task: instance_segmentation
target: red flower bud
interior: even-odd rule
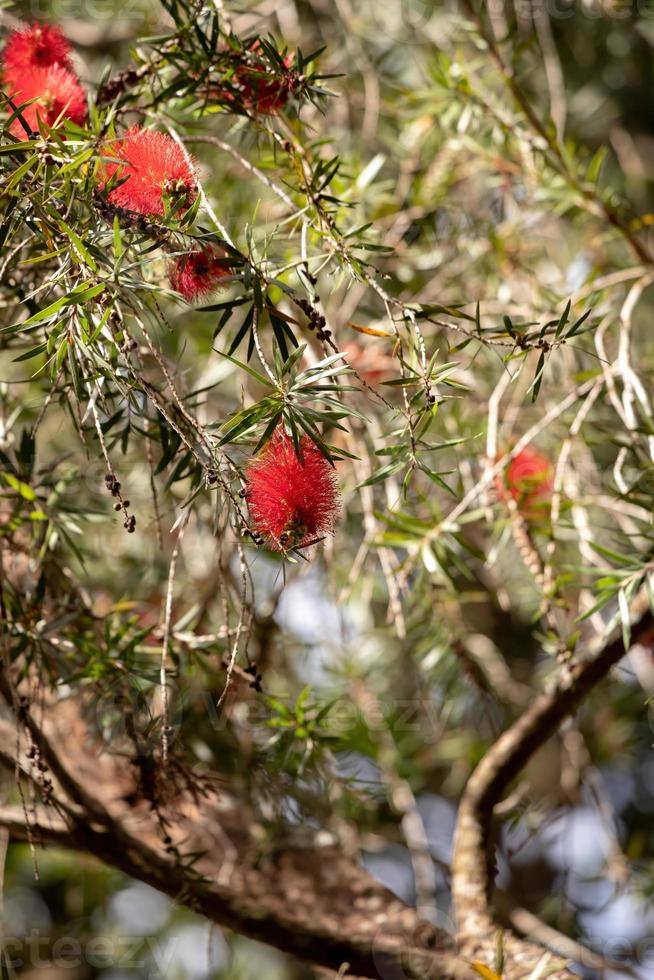
[[[354,341],[348,341],[340,347],[341,351],[348,354],[347,362],[365,382],[371,385],[376,385],[397,376],[398,366],[398,360],[377,344],[361,345]]]
[[[236,66],[230,79],[231,89],[221,86],[211,87],[210,95],[228,103],[234,103],[255,113],[271,115],[280,111],[287,102],[290,95],[298,86],[299,78],[297,71],[290,69],[294,59],[290,54],[284,57],[282,65],[272,65],[263,58],[261,44],[257,40],[241,56],[241,61]]]
[[[553,466],[549,458],[534,449],[527,447],[516,455],[509,463],[502,477],[498,478],[498,488],[501,493],[509,493],[517,503],[523,517],[530,518],[542,514],[551,497],[553,486]]]
[[[128,130],[123,139],[109,144],[105,148],[106,155],[121,162],[105,162],[103,183],[115,175],[124,182],[110,191],[108,199],[111,204],[145,215],[164,215],[164,193],[170,198],[176,210],[189,208],[197,195],[197,177],[192,164],[180,145],[167,134],[135,126]]]
[[[245,496],[254,530],[261,534],[272,549],[280,551],[307,546],[316,538],[332,532],[339,509],[339,498],[334,469],[308,437],[303,436],[300,441],[300,458],[296,454],[292,439],[279,427],[260,455],[251,461],[247,469],[247,483]]]
[[[280,111],[284,106],[297,83],[296,74],[288,70],[294,59],[288,54],[284,59],[284,66],[279,77],[274,76],[262,66],[244,64],[238,67],[233,76],[234,82],[240,87],[242,104],[251,111],[264,115],[273,115]]]
[[[232,270],[227,259],[224,250],[216,246],[208,246],[193,251],[176,259],[169,270],[169,276],[172,287],[184,297],[188,303],[192,303],[198,298],[207,295],[220,286],[222,280],[232,274]]]

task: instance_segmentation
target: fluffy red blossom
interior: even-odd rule
[[[310,439],[304,435],[300,442],[300,458],[296,454],[292,440],[282,429],[278,429],[259,456],[252,461],[247,470],[247,483],[245,495],[253,527],[274,550],[285,551],[291,548],[303,547],[333,530],[339,507],[339,496],[333,468]]]
[[[397,360],[385,351],[378,345],[372,344],[363,346],[354,341],[348,341],[340,348],[343,352],[348,354],[347,362],[360,376],[366,382],[371,385],[376,385],[397,376]]]
[[[279,73],[275,76],[272,70],[261,64],[245,62],[237,67],[233,76],[233,81],[240,91],[240,102],[247,108],[254,112],[264,115],[272,115],[280,111],[286,103],[291,93],[297,86],[298,78],[296,72],[289,70],[294,60],[290,54],[284,58],[284,67],[279,69]],[[260,45],[256,42],[250,49],[254,55],[260,55]]]
[[[200,297],[205,296],[215,290],[224,278],[232,274],[232,270],[224,250],[216,246],[208,246],[193,251],[176,259],[169,271],[169,277],[172,287],[183,296],[190,304]]]
[[[48,24],[33,23],[10,33],[5,44],[2,59],[5,84],[11,87],[23,81],[25,74],[34,69],[42,69],[57,65],[69,71],[73,70],[70,54],[71,46],[59,28]]]
[[[270,78],[262,68],[242,66],[234,75],[241,88],[241,100],[247,108],[262,115],[273,115],[280,111],[286,103],[295,85],[292,74],[285,72],[281,78]],[[291,63],[288,57],[285,61],[287,66]]]
[[[553,468],[551,460],[537,450],[527,447],[516,455],[510,462],[501,481],[501,490],[509,493],[517,503],[523,516],[532,517],[542,513],[551,496],[553,487]]]
[[[37,100],[20,111],[25,122],[32,131],[38,131],[38,118],[51,127],[64,119],[68,119],[80,125],[85,122],[87,115],[87,100],[86,95],[75,75],[58,64],[45,68],[33,68],[25,72],[22,78],[13,85],[8,85],[8,93],[17,105],[32,99]],[[10,127],[12,134],[24,140],[27,136],[24,126],[19,119],[15,118]]]
[[[105,153],[120,162],[106,162],[105,167],[105,181],[115,175],[124,182],[109,192],[108,199],[111,204],[146,215],[164,215],[164,192],[177,208],[187,209],[193,202],[197,193],[197,177],[192,164],[180,145],[167,134],[135,126],[128,130],[123,139],[107,145]]]

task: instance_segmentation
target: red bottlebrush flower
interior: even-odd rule
[[[11,98],[17,105],[31,99],[37,99],[21,111],[23,118],[32,131],[38,131],[38,118],[51,127],[66,118],[80,125],[85,122],[87,115],[87,99],[84,91],[76,77],[69,71],[58,65],[53,65],[47,68],[33,68],[25,72],[23,77],[8,89]],[[16,117],[9,128],[13,135],[25,139],[27,134],[21,121]]]
[[[34,69],[42,69],[57,65],[69,71],[74,70],[70,58],[71,46],[59,28],[49,24],[33,23],[10,33],[7,39],[2,58],[5,84],[13,86],[24,80],[25,74]]]
[[[106,162],[105,167],[106,179],[116,176],[125,180],[108,194],[110,204],[146,215],[164,215],[164,192],[172,200],[176,210],[189,208],[197,195],[197,177],[193,166],[181,147],[167,134],[135,126],[128,130],[123,139],[106,146],[106,153],[121,162]]]
[[[376,385],[397,376],[398,366],[397,360],[378,345],[360,345],[355,341],[348,341],[341,348],[344,353],[348,353],[347,362],[365,382],[371,385]]]
[[[298,81],[297,73],[289,69],[294,60],[290,54],[284,58],[283,67],[278,68],[279,74],[274,76],[274,70],[263,64],[245,62],[237,67],[233,76],[233,81],[240,91],[240,100],[244,107],[254,112],[264,115],[272,115],[280,111],[286,103],[292,91],[297,87]],[[255,55],[261,56],[260,44],[256,42],[249,50]]]
[[[169,277],[172,287],[183,296],[188,303],[194,302],[198,297],[205,296],[216,289],[224,278],[232,274],[232,269],[226,257],[224,250],[216,246],[208,246],[193,251],[176,259],[169,271]]]
[[[275,433],[260,455],[248,465],[245,497],[254,528],[274,550],[281,551],[307,546],[316,538],[333,531],[339,507],[339,498],[334,471],[315,444],[305,435],[300,440],[301,459],[296,454],[292,439],[280,428]]]
[[[296,84],[291,74],[286,72],[282,78],[268,78],[263,68],[243,66],[235,73],[235,77],[241,88],[241,98],[245,107],[262,115],[272,115],[277,113],[283,108]],[[286,58],[285,65],[290,65],[290,59]]]
[[[527,447],[516,455],[509,463],[502,478],[497,481],[501,492],[508,492],[517,503],[523,517],[535,517],[542,513],[551,496],[553,488],[553,468],[551,460],[537,450]]]

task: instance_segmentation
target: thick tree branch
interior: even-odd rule
[[[37,748],[71,802],[79,806],[95,819],[103,822],[109,819],[108,813],[98,798],[88,791],[83,784],[71,774],[60,756],[53,747],[44,725],[38,724],[26,703],[17,705],[24,727],[29,733]],[[17,696],[12,687],[12,683],[3,664],[0,663],[0,692],[9,707],[15,707]]]
[[[489,873],[492,817],[494,809],[511,782],[521,771],[535,752],[554,734],[564,719],[575,711],[593,689],[626,653],[621,633],[588,659],[563,670],[550,690],[537,697],[532,704],[487,752],[469,780],[460,803],[455,839],[452,867],[453,900],[460,938],[465,943],[475,944],[482,937],[492,933],[494,923],[489,900],[491,877]],[[648,607],[642,612],[644,603],[635,613],[636,623],[632,632],[632,643],[654,647],[654,620]]]
[[[335,845],[319,847],[313,839],[294,840],[292,827],[282,832],[284,838],[263,852],[239,802],[207,792],[198,804],[184,795],[165,804],[167,834],[163,833],[158,814],[140,794],[127,759],[105,752],[91,760],[93,776],[89,775],[88,739],[82,738],[74,712],[78,706],[66,701],[46,704],[43,726],[30,714],[35,743],[43,745],[41,726],[48,729],[48,759],[60,789],[70,790],[79,807],[60,816],[52,808],[38,807],[27,827],[21,807],[0,808],[0,825],[8,828],[14,840],[53,844],[91,854],[126,874],[147,883],[219,924],[335,972],[346,962],[349,975],[374,978],[396,975],[406,977],[428,976],[445,980],[464,980],[475,976],[470,966],[455,951],[452,937],[422,920]],[[80,786],[99,795],[91,811],[80,808]],[[13,772],[16,765],[11,751],[1,754],[0,763]],[[10,743],[15,745],[15,729],[3,722]],[[97,820],[100,807],[109,817]]]
[[[55,816],[49,811],[39,810],[30,821],[29,834],[25,822],[24,810],[18,806],[1,806],[0,811],[0,826],[8,830],[13,840],[27,842],[31,839],[39,843],[48,843],[57,846],[70,848],[74,844],[69,827],[63,820]]]
[[[518,934],[526,936],[559,954],[588,969],[599,971],[615,970],[626,976],[638,977],[637,971],[626,964],[611,959],[554,929],[527,909],[517,906],[507,894],[498,894],[497,899],[498,910],[502,918],[515,929]]]
[[[219,924],[315,964],[337,970],[345,963],[349,964],[348,975],[374,978],[391,975],[410,977],[428,976],[445,980],[461,980],[475,976],[452,950],[429,948],[441,940],[438,932],[424,922],[421,926],[412,912],[335,849],[301,849],[284,851],[260,871],[241,868],[225,888],[204,877],[195,876],[169,856],[161,854],[151,840],[131,838],[127,848],[108,831],[77,820],[69,830],[60,822],[32,825],[32,837],[90,854],[165,893]],[[15,840],[26,840],[26,832],[18,807],[0,811],[0,825],[7,827]],[[215,874],[219,873],[220,857],[214,854]]]
[[[75,783],[94,787],[112,815],[109,822],[95,820],[93,814],[70,810],[61,817],[40,806],[30,821],[30,837],[37,843],[47,843],[91,854],[134,878],[145,882],[223,926],[335,972],[348,963],[346,975],[372,978],[423,977],[446,980],[471,980],[476,976],[467,950],[456,950],[451,936],[432,926],[388,891],[336,845],[319,846],[313,838],[297,840],[297,828],[280,828],[267,848],[249,823],[241,803],[224,795],[205,794],[197,804],[185,797],[171,800],[166,809],[167,837],[147,800],[140,799],[124,757],[104,752],[99,760],[93,756],[93,779],[88,778],[88,745],[70,715],[76,706],[67,701],[47,705],[50,751],[66,761],[66,769]],[[522,976],[547,956],[548,976],[567,980],[572,976],[557,959],[537,945],[506,935],[506,976]],[[6,826],[15,840],[29,839],[20,808],[0,809],[0,826]],[[10,752],[1,760],[13,770]],[[494,943],[493,927],[486,938]]]

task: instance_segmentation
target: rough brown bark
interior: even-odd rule
[[[314,838],[295,842],[292,835],[277,849],[260,847],[243,811],[225,793],[207,791],[198,802],[179,797],[166,807],[168,842],[150,802],[142,796],[126,759],[91,749],[75,705],[68,701],[47,705],[42,724],[37,725],[31,712],[22,712],[25,725],[47,765],[53,784],[52,806],[40,809],[27,828],[21,808],[0,809],[0,824],[9,828],[13,839],[65,847],[91,854],[134,878],[144,881],[218,924],[334,971],[349,963],[347,975],[392,978],[428,976],[445,980],[475,976],[457,954],[452,937],[422,920],[330,841],[322,847]],[[15,769],[16,727],[10,720],[0,722],[0,763]],[[38,779],[24,755],[18,760],[25,775]],[[90,811],[86,805],[92,790],[94,800]]]
[[[626,653],[621,633],[587,658],[562,669],[549,689],[535,699],[531,705],[491,747],[469,779],[460,803],[455,839],[452,869],[453,899],[461,946],[469,957],[488,955],[494,920],[490,898],[492,883],[489,869],[493,864],[491,849],[491,833],[494,807],[499,803],[512,780],[522,771],[532,756],[557,730],[563,721],[577,709],[592,690]],[[632,633],[632,645],[641,644],[654,649],[654,618],[643,597],[634,613],[635,623]]]
[[[67,847],[90,854],[151,885],[222,926],[267,943],[321,967],[337,970],[348,964],[347,975],[394,980],[413,977],[464,978],[478,976],[472,965],[476,959],[492,967],[498,932],[489,901],[488,853],[493,809],[512,780],[537,750],[625,653],[621,637],[563,673],[493,745],[469,781],[461,801],[453,862],[453,891],[459,934],[456,938],[430,925],[366,873],[332,838],[282,827],[280,837],[262,844],[256,818],[198,771],[199,792],[188,791],[196,773],[182,790],[157,759],[158,779],[171,787],[160,802],[145,790],[138,765],[93,740],[82,718],[83,692],[64,700],[50,699],[33,710],[0,667],[0,692],[4,699],[6,720],[0,720],[0,765],[32,781],[41,793],[44,779],[51,780],[48,805],[26,819],[20,808],[0,809],[0,821],[15,839]],[[537,945],[506,932],[504,938],[505,978],[526,978],[540,964],[549,977],[572,978],[564,962]],[[634,642],[654,644],[651,613],[645,612],[634,629]],[[34,746],[46,772],[34,766]],[[16,759],[17,732],[21,741]]]

